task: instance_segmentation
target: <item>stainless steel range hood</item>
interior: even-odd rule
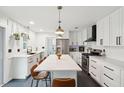
[[[96,25],[93,25],[92,28],[92,36],[83,42],[91,42],[96,41]]]

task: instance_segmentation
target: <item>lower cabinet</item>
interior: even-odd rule
[[[41,58],[40,59],[40,54],[35,54],[37,55],[33,55],[28,57],[16,57],[12,59],[13,70],[13,74],[12,75],[13,79],[25,79],[31,74],[30,71],[31,67],[35,64],[37,64],[37,62],[39,62]]]
[[[105,63],[107,64],[103,64],[102,70],[103,70],[101,73],[101,80],[102,86],[109,87],[117,87],[121,86],[121,78],[120,80],[121,76],[120,78],[121,73],[120,72],[121,70],[117,67],[113,65],[109,64]]]
[[[108,63],[110,62],[105,62],[102,60],[96,60],[98,59],[94,57],[90,57],[89,64],[89,73],[93,79],[97,81],[101,86],[108,87],[120,87],[124,86],[124,79],[123,81],[124,77],[124,71],[119,67],[115,65]]]
[[[80,65],[81,65],[82,57],[81,53],[82,54],[81,52],[70,52],[70,55],[75,62]]]
[[[101,68],[100,70],[100,65],[98,61],[90,58],[89,65],[89,72],[92,78],[96,80],[98,82],[100,82],[100,72]]]

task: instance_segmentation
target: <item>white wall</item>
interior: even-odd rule
[[[11,34],[15,32],[19,32],[20,33],[24,32],[28,34],[29,34],[30,38],[30,42],[29,40],[28,45],[35,47],[35,33],[30,31],[22,25],[18,23],[17,22],[10,19],[5,16],[1,15],[0,16],[0,26],[5,28],[4,41],[4,50],[3,48],[4,52],[4,83],[5,83],[12,79],[12,69],[13,71],[12,61],[10,57],[14,55],[20,54],[23,53],[22,38],[18,41],[11,39],[10,38]],[[12,49],[12,52],[10,53],[8,53],[8,49]],[[12,27],[12,23],[14,26],[13,30],[11,29]],[[18,54],[17,49],[20,49],[20,51]],[[18,26],[18,30],[17,28]]]
[[[46,38],[49,37],[56,37],[57,38],[55,33],[53,32],[39,32],[35,34],[36,36],[35,35],[36,39],[36,43],[35,43],[37,48],[39,49],[37,50],[42,50],[42,46],[45,46],[46,48]],[[69,38],[69,31],[65,31],[63,37],[61,37],[65,39],[66,37],[66,39]]]
[[[46,49],[46,38],[49,37],[56,37],[55,33],[45,32],[47,33],[44,32],[40,32],[42,33],[36,33],[36,43],[35,43],[37,48],[38,48],[39,51],[42,50],[43,45]]]
[[[124,61],[124,47],[105,47],[106,51],[106,56],[111,58],[119,60]]]

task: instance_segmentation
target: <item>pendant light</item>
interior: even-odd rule
[[[62,6],[58,6],[57,8],[59,12],[59,22],[58,20],[59,25],[55,33],[58,35],[63,35],[64,34],[64,30],[62,29],[60,25],[61,23],[60,17],[60,13],[62,8]]]

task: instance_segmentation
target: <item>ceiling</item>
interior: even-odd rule
[[[6,6],[1,6],[0,8],[0,12],[17,21],[26,26],[30,26],[31,29],[36,32],[48,32],[55,31],[57,29],[58,23],[58,11],[56,6],[12,6],[4,7]],[[75,27],[77,27],[81,28],[88,25],[96,23],[96,21],[109,14],[115,10],[119,8],[119,6],[63,6],[63,8],[61,12],[62,28],[67,31],[74,30]],[[30,25],[29,22],[30,21],[34,21],[35,24],[34,25]],[[42,31],[39,30],[42,29]]]

